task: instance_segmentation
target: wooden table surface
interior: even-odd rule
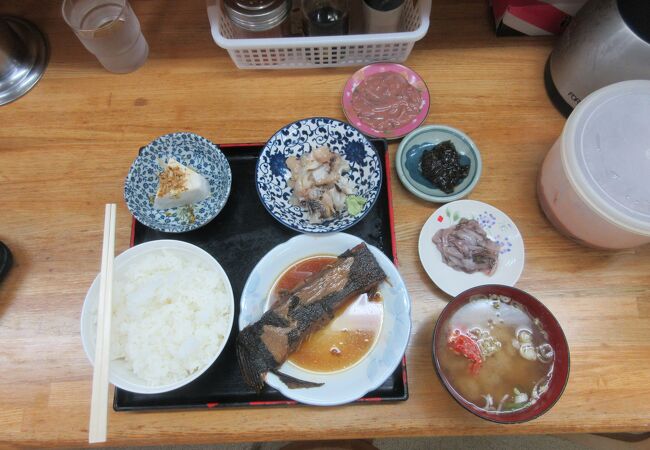
[[[131,217],[123,201],[123,182],[138,147],[165,133],[187,129],[219,143],[262,142],[283,125],[300,118],[319,115],[344,119],[339,100],[343,85],[356,68],[273,71],[244,71],[236,69],[226,52],[215,45],[210,35],[204,1],[132,0],[151,48],[148,62],[133,74],[117,75],[106,72],[82,46],[60,18],[59,3],[10,0],[0,4],[0,13],[12,12],[35,21],[48,35],[52,46],[51,62],[42,81],[25,97],[0,109],[0,237],[14,252],[15,266],[0,288],[0,446],[80,446],[86,443],[92,371],[82,349],[78,323],[85,293],[99,269],[104,203],[118,203],[117,253],[128,248]],[[115,445],[447,435],[649,431],[650,423],[650,247],[613,252],[586,249],[559,235],[539,210],[535,188],[539,165],[565,123],[546,96],[541,74],[555,38],[495,38],[484,0],[434,0],[429,34],[417,44],[407,62],[428,84],[433,102],[426,123],[446,124],[466,131],[481,149],[484,165],[482,178],[469,198],[490,203],[510,215],[524,235],[527,265],[517,286],[537,296],[554,313],[564,328],[571,350],[571,376],[566,391],[554,408],[543,417],[522,425],[502,426],[478,419],[457,405],[442,387],[433,370],[429,351],[435,318],[450,299],[428,279],[418,259],[417,242],[421,227],[437,206],[420,200],[406,192],[393,172],[392,188],[400,269],[411,295],[413,330],[407,352],[410,400],[386,405],[354,405],[330,408],[294,407],[109,414],[109,443]]]

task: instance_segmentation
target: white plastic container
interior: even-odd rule
[[[415,42],[425,36],[429,26],[429,18],[431,7],[431,0],[405,0],[400,29],[405,31],[395,33],[355,34],[336,36],[295,37],[250,39],[235,39],[232,24],[223,10],[222,0],[207,0],[207,9],[213,38],[218,45],[226,50],[238,68],[247,69],[274,69],[327,67],[363,65],[378,61],[404,62],[408,57]]]
[[[588,246],[609,249],[631,248],[650,242],[650,81],[635,80],[617,83],[598,90],[587,97],[577,106],[569,117],[562,133],[546,157],[541,169],[538,186],[538,195],[541,206],[551,223],[563,233]]]

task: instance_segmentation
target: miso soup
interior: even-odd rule
[[[441,370],[452,386],[463,398],[486,411],[502,413],[520,410],[534,404],[547,389],[553,372],[554,354],[552,347],[548,343],[548,336],[537,319],[530,316],[525,307],[505,296],[494,295],[473,297],[450,317],[442,331],[445,338],[437,340],[435,349]]]

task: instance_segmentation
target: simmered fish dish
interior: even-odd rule
[[[264,387],[264,378],[268,372],[278,373],[277,369],[300,347],[304,340],[331,321],[335,316],[337,311],[348,303],[349,299],[364,293],[373,292],[387,276],[371,252],[365,244],[360,244],[343,253],[317,273],[307,278],[292,289],[281,293],[277,302],[256,322],[245,327],[240,333],[237,340],[237,352],[241,372],[246,383],[258,391]],[[278,374],[291,387],[309,387],[315,384]]]
[[[288,361],[304,370],[319,373],[333,373],[352,367],[362,360],[373,347],[379,335],[383,320],[383,298],[380,290],[351,297],[335,312],[334,318],[327,324],[304,339],[300,347],[289,357]],[[297,262],[280,275],[271,291],[268,304],[273,305],[281,298],[309,277],[321,271],[328,265],[336,262],[336,256],[312,256]]]

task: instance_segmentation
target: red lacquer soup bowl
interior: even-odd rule
[[[433,335],[433,360],[436,372],[442,383],[454,399],[463,407],[474,414],[484,419],[499,423],[517,423],[529,421],[540,416],[549,410],[560,398],[568,382],[570,363],[569,349],[566,338],[557,320],[549,310],[538,300],[526,292],[512,287],[501,285],[485,285],[469,289],[456,296],[442,311],[437,321]],[[464,398],[454,387],[453,380],[448,379],[440,364],[436,351],[436,342],[446,341],[445,326],[454,313],[469,302],[471,298],[490,294],[506,296],[526,309],[530,316],[539,319],[542,328],[548,335],[547,342],[552,346],[554,353],[553,370],[547,390],[541,394],[538,400],[529,406],[515,411],[505,412],[488,411],[477,406]]]

